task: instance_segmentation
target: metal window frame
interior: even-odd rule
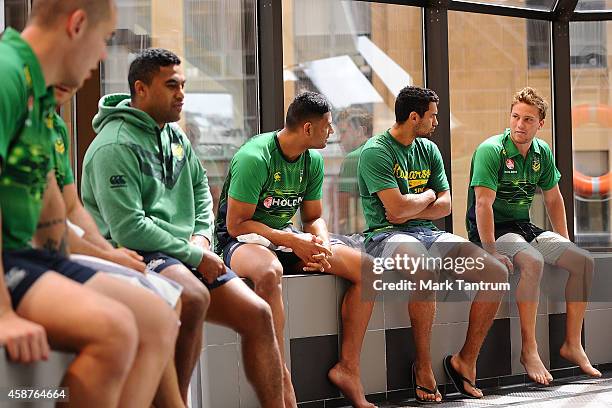
[[[572,135],[557,129],[571,129],[571,68],[569,56],[569,22],[574,21],[612,21],[612,12],[575,12],[577,0],[558,0],[550,11],[511,7],[499,5],[474,3],[452,0],[378,0],[379,3],[423,7],[423,43],[425,80],[426,86],[435,89],[442,101],[439,108],[438,144],[442,153],[449,180],[452,172],[450,153],[450,106],[443,101],[449,101],[448,30],[448,10],[551,21],[551,76],[553,96],[552,106],[553,124],[553,143],[557,165],[562,173],[572,175],[573,169]],[[282,0],[257,0],[257,18],[259,85],[260,127],[262,132],[280,128],[284,122],[283,42],[282,29]],[[100,92],[99,75],[91,79],[92,85],[84,87],[77,96],[76,110],[81,118],[77,123],[78,137],[78,167],[82,162],[82,154],[90,143],[92,133],[90,121],[87,117],[95,111]],[[574,237],[574,211],[572,177],[561,178],[559,185],[566,202],[569,236]],[[452,231],[452,219],[450,215],[444,221],[442,226],[448,231]]]

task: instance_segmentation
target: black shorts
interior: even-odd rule
[[[25,294],[43,274],[50,271],[54,271],[69,279],[82,284],[88,281],[91,277],[97,273],[95,270],[71,261],[61,255],[46,250],[30,249],[25,249],[21,250],[7,250],[2,253],[3,258],[4,278],[11,297],[13,309],[16,309]]]
[[[197,278],[210,290],[214,289],[221,286],[237,276],[229,267],[223,275],[219,276],[216,280],[209,284],[200,273],[197,269],[161,252],[147,252],[137,251],[144,259],[144,263],[147,264],[148,269],[157,273],[161,273],[166,268],[170,266],[179,264],[184,266],[191,271],[193,275]]]
[[[293,252],[287,252],[280,250],[270,249],[277,257],[283,268],[283,274],[288,275],[309,273],[296,269],[302,260]],[[225,264],[229,269],[230,266],[231,258],[235,250],[246,243],[240,242],[235,238],[233,238],[222,248],[222,257]],[[356,248],[358,248],[360,244],[350,237],[340,236],[335,234],[330,234],[330,245],[336,245],[340,244]],[[302,231],[291,228],[290,232],[297,234],[302,233]]]
[[[540,235],[546,231],[529,222],[523,221],[510,221],[506,222],[495,223],[495,240],[499,239],[500,237],[509,233],[514,233],[523,237],[527,242],[531,242]],[[480,243],[480,238],[477,232],[470,236],[470,240],[474,242]]]

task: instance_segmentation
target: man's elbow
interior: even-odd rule
[[[235,238],[240,235],[241,235],[240,228],[241,230],[240,225],[241,223],[234,221],[232,221],[228,220],[227,225],[227,230],[230,236],[234,238]]]
[[[445,202],[444,211],[442,217],[445,217],[451,215],[452,211],[452,204],[449,200],[446,204]]]
[[[492,210],[492,203],[490,200],[484,199],[477,199],[476,202],[476,212],[487,211]]]

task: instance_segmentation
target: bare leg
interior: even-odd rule
[[[542,362],[538,352],[538,348],[536,338],[536,318],[539,299],[539,291],[540,283],[543,271],[544,262],[541,254],[534,249],[530,248],[519,252],[514,257],[513,261],[514,267],[519,269],[521,274],[517,289],[516,295],[521,327],[522,347],[520,362],[524,365],[528,375],[532,380],[541,384],[547,385],[554,379]]]
[[[465,342],[461,350],[451,358],[451,363],[454,369],[474,384],[476,380],[476,366],[478,355],[488,332],[492,324],[504,294],[500,291],[478,291],[472,303],[470,310],[468,330]],[[507,282],[508,275],[506,267],[492,257],[487,257],[484,250],[475,245],[466,243],[460,243],[446,256],[476,259],[479,258],[484,259],[484,268],[481,272],[476,269],[469,270],[462,274],[462,278],[468,281],[495,283]],[[464,387],[467,392],[479,398],[483,396],[482,391],[464,382]]]
[[[183,265],[176,264],[163,269],[161,274],[182,285],[184,289],[181,295],[181,322],[175,352],[175,363],[180,391],[183,401],[186,405],[189,385],[193,371],[201,353],[204,321],[210,302],[210,295],[207,288]]]
[[[410,318],[415,346],[416,356],[415,363],[416,376],[415,380],[416,384],[432,390],[436,387],[436,381],[433,371],[430,351],[430,347],[432,328],[436,310],[436,300],[434,291],[424,290],[416,290],[410,293],[410,300],[408,304],[408,310]],[[394,244],[398,246],[394,252],[402,256],[405,254],[411,257],[425,257],[429,256],[427,251],[423,245],[418,242],[409,242],[411,243]],[[418,284],[422,281],[437,280],[437,275],[436,271],[421,269],[416,271],[407,277]],[[428,394],[420,390],[416,390],[416,393],[419,398],[427,401],[441,401],[442,397],[440,393],[434,394]]]
[[[569,271],[569,277],[566,287],[566,307],[567,311],[566,322],[566,338],[560,350],[560,355],[564,358],[578,365],[584,373],[592,377],[601,377],[601,373],[592,366],[581,344],[581,332],[593,275],[594,263],[593,259],[584,251],[576,247],[571,247],[566,250],[557,261],[557,266]]]
[[[146,289],[133,286],[103,273],[98,273],[84,285],[85,286],[120,302],[129,308],[134,315],[139,335],[139,342],[136,356],[122,392],[119,407],[142,407],[149,406],[153,400],[164,370],[168,363],[175,345],[179,322],[175,312],[162,299]]]
[[[54,272],[48,272],[39,279],[24,296],[17,309],[19,315],[45,327],[50,344],[54,348],[78,353],[76,357],[70,365],[60,385],[70,389],[70,402],[61,406],[74,407],[114,407],[118,404],[122,389],[135,357],[138,340],[138,333],[134,316],[127,307],[88,288],[72,281]]]
[[[333,255],[330,259],[331,268],[329,272],[352,282],[343,299],[341,311],[342,319],[342,339],[340,360],[328,373],[329,378],[357,408],[370,408],[375,406],[366,400],[360,376],[360,357],[363,341],[375,302],[362,300],[362,273],[372,273],[373,267],[371,259],[366,255],[344,245],[334,245],[332,249]]]
[[[174,351],[162,375],[161,381],[154,399],[153,406],[161,408],[185,408],[186,404],[182,397],[178,383],[178,378],[174,359],[175,355]],[[179,299],[175,307],[175,312],[178,319],[181,314],[182,305],[180,299]]]
[[[283,377],[281,357],[275,336],[271,310],[267,303],[259,297],[243,282],[239,279],[233,279],[225,284],[211,291],[211,305],[208,312],[207,321],[233,329],[240,334],[242,342],[242,353],[245,366],[245,374],[253,386],[262,407],[271,408],[284,408],[283,391]]]
[[[255,293],[268,303],[271,308],[277,343],[279,348],[283,366],[283,393],[286,408],[298,407],[289,371],[287,367],[285,358],[284,337],[285,317],[282,296],[282,281],[283,267],[274,253],[261,245],[251,244],[245,244],[237,248],[232,255],[231,262],[231,269],[239,276],[249,278],[254,284]]]

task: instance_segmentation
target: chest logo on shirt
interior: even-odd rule
[[[275,174],[274,172],[273,179],[274,177],[274,182],[280,182],[281,180],[281,174],[280,172],[276,172]]]
[[[286,207],[292,208],[298,205],[303,201],[303,197],[301,196],[280,197],[268,196],[263,201],[263,206],[268,209],[272,207],[281,208],[288,208]]]
[[[532,168],[534,172],[538,172],[540,170],[541,166],[539,158],[535,157],[533,160],[532,164]]]
[[[56,152],[60,154],[64,154],[65,152],[65,146],[62,139],[61,138],[57,138],[54,144],[55,150]]]
[[[514,160],[509,158],[507,160],[506,158],[505,164],[508,169],[513,170],[515,166]]]
[[[303,175],[304,171],[303,169],[301,170],[300,171],[300,180],[299,178],[300,183],[301,183],[303,179]]]
[[[393,169],[394,176],[397,178],[407,180],[409,189],[414,189],[413,193],[419,193],[423,191],[428,182],[429,178],[431,174],[431,170],[427,169],[407,171],[403,169],[400,165],[396,163]]]
[[[172,143],[171,146],[172,153],[174,157],[176,157],[178,161],[182,161],[185,155],[184,150],[182,145],[177,143]]]

